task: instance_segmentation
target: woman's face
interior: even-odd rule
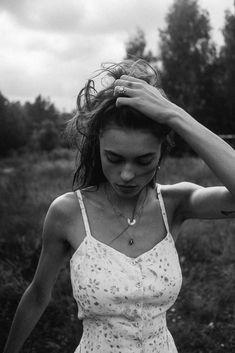
[[[161,143],[157,137],[147,131],[126,129],[119,127],[115,125],[111,125],[104,130],[100,136],[100,153],[103,172],[107,180],[117,194],[121,197],[129,198],[135,196],[151,181],[155,174],[160,156],[161,148]]]

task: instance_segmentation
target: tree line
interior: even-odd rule
[[[65,141],[61,138],[65,122],[71,117],[71,113],[60,113],[51,102],[40,95],[36,97],[35,101],[33,103],[27,102],[23,105],[19,102],[11,102],[0,93],[0,155],[4,156],[14,151],[22,152],[44,150],[49,151],[57,147],[62,147],[67,146]]]
[[[199,121],[216,133],[221,134],[235,134],[235,14],[226,11],[224,21],[223,33],[224,43],[219,49],[212,39],[209,13],[200,7],[197,0],[175,0],[167,13],[165,28],[159,31],[159,53],[155,54],[152,50],[146,50],[147,44],[144,31],[140,28],[136,29],[136,34],[129,39],[125,45],[126,53],[125,58],[143,58],[156,68],[159,72],[164,90],[172,101],[184,108]],[[39,95],[32,104],[27,102],[23,105],[18,102],[9,102],[0,92],[0,154],[5,155],[13,150],[36,149],[43,149],[48,151],[60,145],[67,145],[60,137],[64,124],[72,115],[59,112],[52,103]],[[178,141],[178,150],[187,150],[182,141],[176,137]]]
[[[235,20],[235,15],[227,11],[225,15],[223,31],[224,44],[218,49],[212,38],[210,20],[208,12],[199,7],[198,0],[175,0],[167,14],[165,28],[159,31],[160,38],[159,45],[160,50],[159,55],[155,55],[151,50],[146,50],[146,41],[144,32],[139,28],[136,33],[126,44],[126,58],[137,57],[141,57],[150,63],[156,66],[160,74],[163,88],[171,100],[186,110],[198,120],[217,134],[235,134]],[[182,140],[177,137],[178,152],[187,149]]]

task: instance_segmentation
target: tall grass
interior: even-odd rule
[[[180,353],[232,353],[235,346],[235,326],[234,322],[235,296],[234,259],[235,249],[231,240],[235,230],[235,222],[231,220],[194,221],[186,221],[176,245],[183,271],[183,285],[179,298],[168,314],[168,326],[173,335]],[[0,279],[0,304],[1,348],[5,342],[15,310],[24,291],[32,279],[36,268],[41,246],[41,234],[44,217],[51,202],[58,196],[71,190],[73,167],[73,154],[65,150],[60,150],[41,155],[32,154],[19,157],[14,157],[0,161],[0,209],[1,213],[0,226],[0,268],[2,275]],[[52,352],[65,353],[73,352],[80,339],[82,331],[81,323],[76,320],[77,309],[73,299],[69,273],[69,262],[60,272],[53,293],[53,299],[22,349],[22,353],[35,352],[40,353]],[[194,158],[175,159],[169,158],[161,169],[159,176],[159,182],[163,184],[172,183],[184,180],[195,182],[205,186],[220,184],[216,178],[200,159]]]

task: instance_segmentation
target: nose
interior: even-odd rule
[[[121,176],[122,181],[127,182],[131,181],[135,177],[135,173],[133,169],[133,167],[132,167],[128,164],[126,164],[121,171],[120,178]]]

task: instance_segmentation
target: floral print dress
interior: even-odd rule
[[[148,251],[135,258],[130,257],[99,241],[91,235],[88,220],[80,190],[76,190],[81,209],[86,232],[85,238],[73,255],[70,261],[71,277],[74,298],[78,307],[78,318],[83,320],[83,335],[75,353],[178,353],[174,341],[167,327],[166,318],[166,312],[174,303],[179,293],[182,282],[182,275],[178,256],[172,236],[169,229],[166,212],[159,184],[157,185],[157,191],[163,219],[167,233],[165,238]]]

